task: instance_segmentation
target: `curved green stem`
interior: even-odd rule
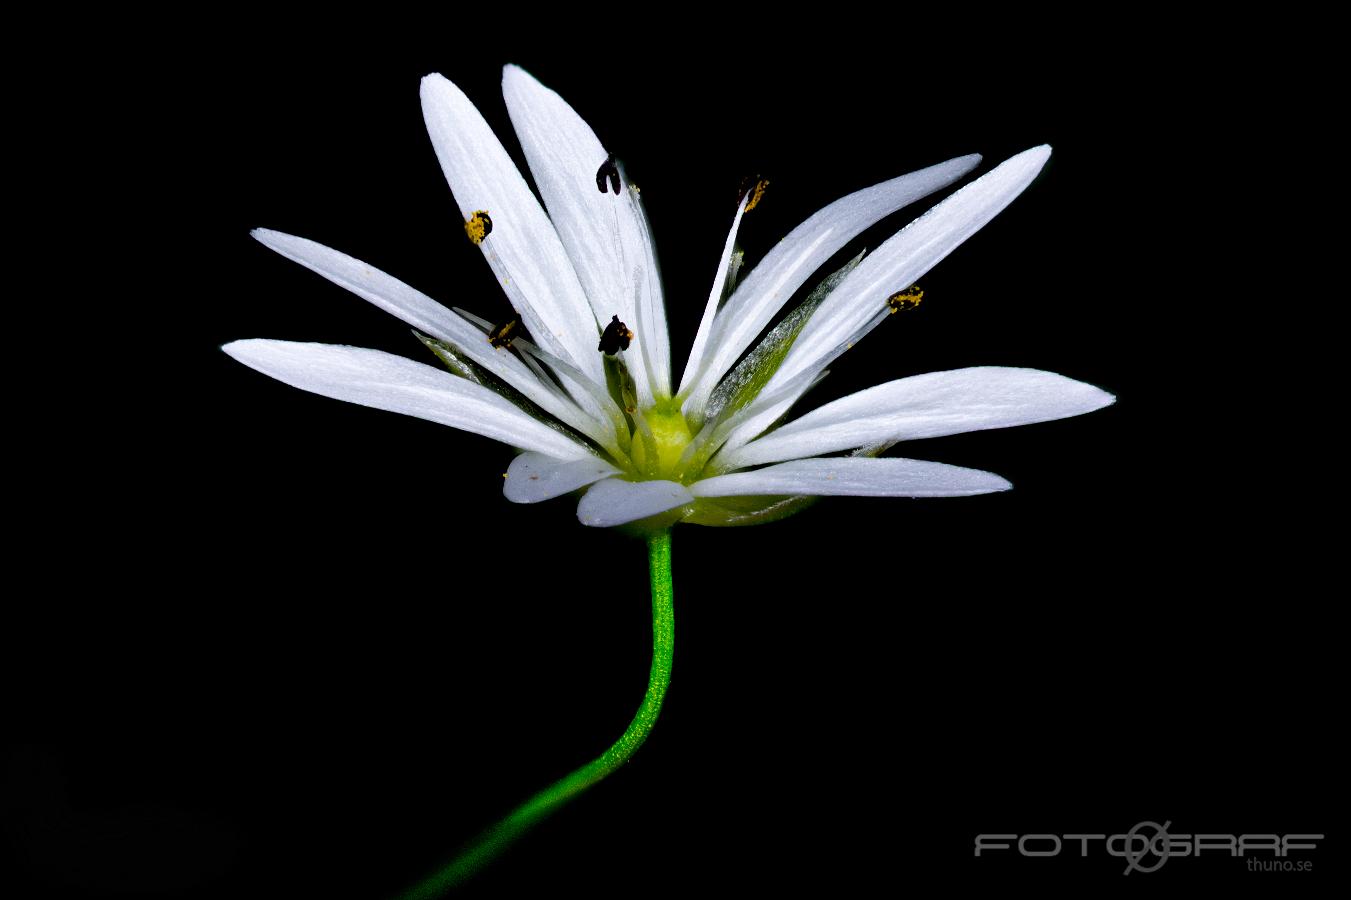
[[[530,828],[574,797],[601,780],[624,764],[643,743],[655,724],[670,680],[672,665],[674,630],[670,530],[664,530],[648,539],[648,546],[653,615],[653,654],[648,687],[641,705],[627,729],[613,745],[597,758],[534,795],[473,841],[448,865],[402,895],[402,900],[429,900],[462,883],[493,859]]]

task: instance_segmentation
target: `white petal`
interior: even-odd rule
[[[999,476],[983,471],[925,461],[890,458],[846,458],[800,459],[753,471],[732,473],[695,482],[689,490],[696,498],[739,495],[830,495],[932,497],[973,495],[1008,490],[1012,485]]]
[[[1116,398],[1096,387],[1049,372],[1023,368],[975,367],[898,379],[836,400],[718,459],[717,464],[730,469],[839,451],[887,441],[901,441],[1042,422],[1083,414],[1111,404]]]
[[[479,245],[533,337],[542,346],[571,361],[591,377],[605,383],[596,344],[599,333],[595,319],[577,276],[552,224],[507,153],[475,107],[455,85],[436,73],[422,79],[421,97],[426,126],[445,175],[465,221],[480,209],[489,213],[493,230]]]
[[[665,315],[655,256],[637,194],[626,182],[618,195],[597,187],[597,171],[610,156],[590,127],[559,95],[516,66],[506,66],[503,77],[503,91],[509,114],[553,223],[593,309],[597,322],[603,327],[614,314],[636,331],[635,344],[645,364],[632,370],[641,402],[650,405],[653,389],[669,396],[669,347]]]
[[[453,345],[462,353],[515,389],[547,412],[604,445],[614,442],[613,429],[594,416],[585,413],[547,384],[510,352],[493,348],[479,329],[463,318],[415,289],[368,264],[310,240],[266,229],[257,229],[251,234],[267,247],[319,274],[433,337]]]
[[[692,358],[682,378],[681,394],[688,397],[686,409],[698,414],[718,381],[809,276],[852,239],[885,216],[953,183],[980,163],[980,155],[970,155],[950,160],[861,190],[833,202],[803,222],[771,250],[738,287],[716,318],[706,361]]]
[[[598,422],[609,420],[615,425],[601,442],[607,449],[612,449],[612,443],[620,429],[628,429],[617,403],[609,395],[606,387],[588,377],[569,362],[523,338],[516,338],[511,346],[520,352],[520,359],[547,385],[552,386],[544,366],[548,366],[575,403]],[[479,327],[485,335],[494,329],[492,322],[456,306],[454,312]]]
[[[632,280],[635,284],[635,341],[642,341],[646,348],[643,353],[650,389],[654,395],[668,399],[672,394],[671,383],[670,340],[659,266],[650,224],[640,199],[637,186],[625,181],[627,208],[635,222],[638,235],[641,239],[647,264],[644,268],[634,271]]]
[[[601,527],[609,527],[649,517],[691,503],[694,499],[689,490],[679,483],[668,481],[644,481],[632,482],[611,478],[594,484],[578,504],[578,518],[583,524]]]
[[[570,364],[534,345],[526,339],[517,339],[513,345],[523,353],[525,358],[535,357],[535,361],[549,366],[572,395],[580,400],[594,416],[611,416],[613,424],[613,437],[627,432],[628,426],[618,404],[609,394],[605,387],[591,380]]]
[[[721,453],[713,458],[710,464],[714,469],[728,469],[725,461],[735,450],[750,442],[784,416],[805,391],[819,383],[829,372],[825,367],[853,346],[860,335],[856,335],[823,356],[811,367],[784,379],[771,377],[760,394],[755,397],[740,414],[744,422],[730,435]]]
[[[495,393],[452,374],[381,351],[345,346],[255,339],[236,341],[221,348],[239,362],[292,386],[327,397],[413,416],[475,433],[515,446],[561,458],[581,459],[591,455],[587,449],[564,434],[538,422]]]
[[[713,331],[719,306],[722,301],[735,248],[737,235],[750,197],[749,192],[739,204],[723,248],[708,299],[682,377],[682,384],[689,383],[704,364],[704,360]],[[696,400],[697,406],[686,401],[682,408],[694,411],[701,416],[703,407],[707,400],[707,391]]]
[[[504,494],[508,500],[518,503],[534,503],[554,498],[590,484],[609,475],[617,474],[619,469],[596,457],[565,460],[533,452],[527,452],[517,456],[510,465],[504,481]]]
[[[772,394],[762,394],[751,404],[739,413],[737,417],[740,421],[728,432],[720,450],[715,453],[709,463],[711,470],[724,471],[742,466],[728,464],[726,460],[788,413],[804,394],[820,383],[828,372],[822,372],[808,379],[806,372],[794,382],[785,382]]]
[[[1050,147],[1040,146],[1018,154],[941,202],[883,244],[867,258],[835,289],[804,327],[774,378],[786,379],[813,366],[847,340],[860,338],[863,325],[882,321],[877,312],[885,309],[888,296],[908,287],[1008,205],[1035,178],[1051,154]]]

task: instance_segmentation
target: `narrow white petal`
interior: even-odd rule
[[[824,495],[933,497],[973,495],[1008,490],[1012,485],[998,475],[977,470],[925,461],[891,458],[847,458],[800,459],[753,471],[732,473],[695,482],[689,490],[696,498],[739,495]]]
[[[221,348],[239,362],[292,386],[327,397],[412,416],[472,432],[515,446],[561,458],[580,459],[591,455],[587,449],[564,434],[536,421],[493,391],[436,368],[376,350],[344,346],[256,339],[236,341]]]
[[[619,473],[615,467],[594,456],[582,459],[561,459],[534,452],[526,452],[517,456],[510,465],[504,481],[504,494],[508,500],[518,503],[534,503],[554,498],[590,484],[604,477]]]
[[[735,468],[840,451],[877,443],[925,438],[1048,421],[1088,413],[1113,403],[1114,396],[1096,387],[1049,372],[1023,368],[976,367],[909,377],[879,385],[829,403],[726,455],[718,461],[725,467]]]
[[[627,432],[628,427],[619,406],[604,387],[590,379],[570,364],[535,346],[525,339],[517,339],[514,344],[527,358],[534,357],[537,361],[548,365],[571,394],[593,415],[610,417],[613,424],[612,438]]]
[[[805,391],[819,383],[830,371],[824,368],[853,346],[859,336],[855,336],[819,358],[813,366],[784,379],[771,378],[759,395],[739,414],[744,421],[725,443],[723,451],[710,462],[715,471],[731,468],[726,462],[733,452],[753,440],[787,413]]]
[[[846,341],[863,336],[865,324],[881,322],[878,312],[885,309],[888,296],[908,287],[1008,205],[1031,183],[1051,154],[1050,147],[1040,146],[1018,154],[941,202],[883,244],[867,258],[835,289],[804,327],[774,378],[788,378],[819,363],[821,359]]]
[[[426,334],[455,346],[459,351],[518,391],[545,411],[604,445],[614,443],[613,430],[609,425],[570,402],[509,351],[492,348],[482,332],[471,323],[426,295],[368,264],[310,240],[266,229],[257,229],[251,234],[266,246],[403,320]]]
[[[667,398],[672,395],[669,327],[665,309],[660,270],[650,223],[641,202],[637,187],[625,181],[627,192],[627,208],[635,222],[638,235],[641,240],[647,265],[634,271],[633,276],[636,308],[635,313],[635,340],[642,342],[650,391],[658,397]]]
[[[732,446],[739,447],[772,425],[776,418],[783,415],[809,389],[824,378],[827,373],[821,373],[810,381],[805,378],[790,382],[779,389],[775,395],[764,398],[760,408],[753,403],[730,414],[706,421],[683,452],[678,464],[680,471],[687,471],[690,464],[695,463],[700,467],[707,467],[709,458],[716,453],[730,440],[747,431],[745,438],[739,440]],[[777,406],[783,401],[787,401],[774,412],[769,409]],[[749,425],[750,420],[761,416],[765,417]]]
[[[500,142],[475,107],[455,85],[436,73],[422,79],[421,97],[426,126],[445,175],[465,221],[481,210],[489,213],[493,230],[479,245],[533,337],[541,345],[572,362],[591,377],[605,383],[596,345],[599,332],[591,308],[558,234]]]
[[[614,314],[636,331],[635,344],[645,364],[632,370],[642,403],[649,404],[654,390],[669,396],[669,349],[664,308],[654,252],[638,195],[628,183],[622,183],[618,194],[598,187],[597,172],[610,156],[590,127],[559,95],[516,66],[506,66],[503,75],[503,91],[510,117],[550,216],[602,328]]]
[[[452,312],[431,298],[366,263],[308,239],[268,229],[252,230],[251,236],[270,249],[320,275],[422,331],[447,342],[458,344],[465,343],[468,336],[473,335],[481,341],[482,337]]]
[[[725,471],[742,467],[728,462],[738,451],[788,413],[797,402],[823,379],[828,372],[821,372],[810,378],[805,373],[793,382],[788,382],[777,388],[773,394],[762,394],[738,415],[739,421],[734,428],[729,430],[720,450],[712,457],[708,467],[714,471]]]
[[[668,481],[644,481],[632,482],[611,478],[594,484],[581,500],[578,507],[578,518],[584,525],[609,527],[649,517],[691,503],[694,499],[689,490],[679,483]]]
[[[981,157],[973,154],[941,163],[850,194],[819,210],[778,243],[741,283],[713,322],[707,361],[691,359],[682,379],[681,394],[688,396],[686,409],[698,413],[719,380],[811,274],[857,235],[886,216],[955,182],[979,164]]]
[[[717,316],[719,304],[722,300],[741,222],[750,198],[749,193],[739,204],[725,242],[709,296],[682,377],[682,385],[689,384],[704,365],[704,360]],[[681,407],[701,412],[709,392],[705,392],[697,399],[697,406],[690,405],[689,400]]]

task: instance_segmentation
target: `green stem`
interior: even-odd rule
[[[597,758],[534,795],[473,841],[448,865],[402,895],[401,900],[429,900],[464,882],[533,826],[567,802],[623,765],[644,742],[656,722],[670,679],[672,664],[674,629],[670,530],[665,530],[648,538],[648,547],[653,613],[653,654],[648,687],[641,705],[627,729],[613,745]]]

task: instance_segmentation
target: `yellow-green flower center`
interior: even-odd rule
[[[676,467],[683,453],[692,440],[693,435],[676,399],[659,400],[654,406],[644,411],[644,416],[651,431],[656,450],[655,464],[650,463],[646,440],[636,434],[633,443],[633,461],[636,467],[648,477],[662,479],[679,480]]]

